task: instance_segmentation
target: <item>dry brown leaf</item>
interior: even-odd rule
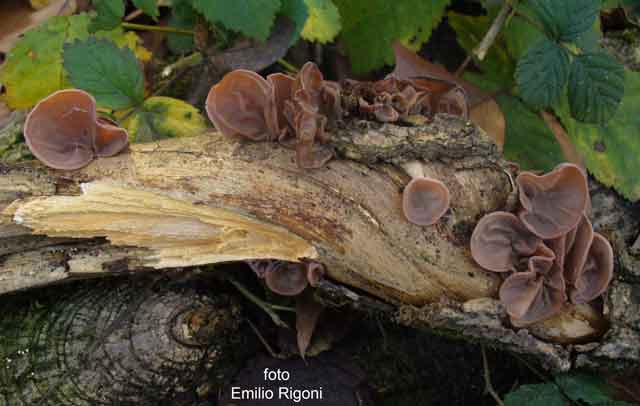
[[[2,24],[0,24],[0,52],[8,53],[18,40],[21,34],[45,21],[49,18],[56,15],[72,15],[76,10],[76,0],[53,0],[43,7],[37,10],[33,9],[28,1],[20,0],[5,0],[2,5]]]
[[[499,150],[502,151],[505,143],[506,123],[504,116],[497,102],[493,98],[489,98],[470,109],[470,120],[475,124],[487,132],[497,145]]]
[[[297,341],[299,353],[304,358],[312,338],[320,315],[324,309],[322,305],[314,300],[313,293],[309,288],[297,298],[296,309],[296,319]]]

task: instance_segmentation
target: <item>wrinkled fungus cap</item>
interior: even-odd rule
[[[218,130],[226,136],[243,138],[247,138],[254,141],[263,141],[277,138],[279,132],[274,89],[270,83],[255,72],[239,69],[226,74],[222,80],[211,88],[205,103],[207,114]]]
[[[57,169],[71,170],[80,168],[88,164],[94,158],[93,145],[93,139],[96,129],[96,106],[94,98],[89,94],[81,90],[70,89],[58,91],[41,100],[28,115],[24,127],[24,134],[26,142],[34,156],[48,166]]]
[[[500,299],[515,326],[520,327],[551,317],[561,310],[566,300],[565,285],[562,276],[562,270],[558,267],[553,258],[533,256],[529,260],[529,270],[525,272],[518,272],[509,276],[502,285],[499,292]]]
[[[505,272],[518,269],[521,258],[531,256],[539,250],[542,240],[527,230],[518,218],[510,212],[493,212],[480,220],[476,226],[471,238],[471,252],[474,259],[479,265],[485,269],[496,272]],[[549,252],[548,248],[544,251]]]
[[[607,239],[598,233],[594,233],[592,241],[587,258],[582,269],[578,274],[574,283],[574,288],[570,294],[571,301],[576,304],[586,303],[601,295],[607,288],[613,276],[613,250]]]
[[[516,178],[520,191],[520,201],[524,209],[520,216],[522,221],[530,231],[544,239],[551,239],[559,237],[567,233],[579,223],[585,210],[588,199],[588,188],[586,176],[578,166],[571,164],[561,164],[548,174],[538,176],[530,172],[523,172]]]
[[[294,296],[299,294],[308,286],[307,273],[302,264],[294,263],[281,263],[281,265],[272,269],[265,273],[265,283],[270,290],[278,294],[286,296]]]
[[[574,284],[578,276],[585,266],[594,235],[591,223],[584,213],[582,219],[578,226],[567,235],[566,258],[564,263],[565,277],[568,283]]]
[[[450,193],[446,186],[441,182],[431,178],[423,177],[419,177],[411,180],[405,188],[403,192],[402,203],[403,212],[408,221],[416,225],[425,226],[435,224],[444,214],[448,210],[450,202]]]

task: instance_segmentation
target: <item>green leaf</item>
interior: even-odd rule
[[[331,0],[304,0],[309,10],[309,17],[302,32],[302,37],[310,41],[317,41],[321,43],[332,41],[341,30],[341,23],[340,14],[337,8]]]
[[[531,0],[532,5],[539,20],[543,25],[548,34],[552,36],[553,38],[562,42],[572,42],[576,40],[579,35],[591,29],[600,11],[601,0]]]
[[[530,406],[565,406],[564,399],[556,385],[549,383],[545,384],[523,385],[514,391],[507,394],[504,399],[505,406],[521,406],[525,405]]]
[[[158,5],[156,0],[132,0],[135,7],[141,10],[146,14],[154,18],[154,21],[159,16],[159,12]]]
[[[580,54],[572,62],[569,80],[568,93],[571,113],[577,120],[592,123],[603,123],[609,120],[615,113],[624,94],[624,67],[605,52]]]
[[[512,57],[517,60],[524,56],[531,46],[545,38],[545,35],[528,21],[527,22],[526,17],[531,18],[534,13],[529,3],[521,2],[517,6],[517,12],[523,16],[517,15],[508,19],[503,30],[503,34],[509,51]]]
[[[593,374],[585,372],[574,372],[556,375],[555,378],[556,383],[571,400],[578,401],[582,400],[590,405],[594,405],[611,401],[608,388],[605,382],[600,378]]]
[[[304,0],[282,0],[282,6],[281,13],[294,22],[295,28],[292,38],[291,43],[295,43],[299,38],[308,19],[309,15],[308,8]]]
[[[92,4],[95,6],[97,14],[91,23],[89,30],[93,32],[100,30],[109,30],[115,28],[120,24],[125,12],[125,7],[124,0],[92,0]]]
[[[394,59],[392,45],[394,41],[399,40],[414,50],[428,40],[432,30],[438,25],[450,0],[435,0],[431,1],[417,0],[333,0],[340,12],[343,27],[341,36],[355,72],[364,72],[381,67],[386,64],[393,64]]]
[[[241,32],[247,36],[262,40],[266,40],[271,30],[276,14],[281,8],[281,4],[280,0],[192,0],[194,8],[203,14],[208,21],[212,23],[219,23],[228,29]]]
[[[191,105],[181,100],[168,97],[155,96],[147,99],[139,109],[124,123],[124,127],[127,128],[131,142],[148,142],[166,138],[192,136],[200,134],[207,129],[206,121],[197,109]]]
[[[558,164],[565,161],[561,148],[554,135],[540,116],[532,111],[516,97],[505,95],[498,95],[496,100],[505,117],[506,125],[505,143],[503,152],[506,159],[518,163],[525,170],[539,170],[548,171],[552,169]]]
[[[568,101],[564,97],[556,107],[556,111],[575,146],[584,157],[587,168],[598,180],[607,186],[613,187],[625,197],[632,201],[640,200],[640,143],[635,136],[640,128],[640,73],[626,70],[625,75],[625,94],[619,107],[613,118],[604,125],[597,125],[582,123],[572,117]]]
[[[468,70],[464,73],[463,78],[475,84],[484,90],[490,92],[495,92],[510,88],[514,82],[515,62],[510,56],[503,37],[498,37],[482,61],[474,57],[474,62],[481,72],[477,72]],[[479,44],[484,36],[493,20],[493,16],[480,16],[476,17],[460,14],[453,12],[448,12],[448,22],[455,31],[457,39],[461,46],[469,53]]]
[[[70,16],[55,16],[33,29],[26,32],[7,55],[7,59],[0,72],[0,81],[6,89],[6,100],[11,109],[23,109],[30,108],[43,98],[57,90],[71,86],[65,74],[62,63],[62,50],[64,44],[79,39],[85,39],[89,37],[88,29],[91,19],[87,13]],[[142,60],[148,60],[150,56],[149,52],[139,45],[139,39],[136,34],[132,32],[125,33],[120,26],[114,30],[108,31],[99,31],[95,33],[96,37],[111,39],[120,47],[128,47],[135,50],[137,56]]]
[[[90,38],[85,41],[78,41],[64,46],[63,59],[65,68],[73,85],[90,93],[95,97],[98,105],[116,110],[128,108],[142,103],[144,96],[144,77],[140,66],[133,52],[127,48],[119,48],[112,42]]]
[[[173,28],[184,29],[193,29],[196,22],[196,12],[188,2],[183,0],[184,1],[174,2],[172,9],[172,13],[168,25]],[[169,48],[173,53],[180,54],[190,52],[194,47],[194,43],[193,36],[173,33],[169,33],[167,36],[167,44]]]
[[[522,98],[534,108],[544,108],[553,104],[563,92],[568,79],[570,67],[570,59],[567,51],[548,39],[543,39],[530,48],[528,52],[519,60],[516,70],[516,79]]]

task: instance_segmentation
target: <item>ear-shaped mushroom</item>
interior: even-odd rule
[[[450,194],[448,189],[441,181],[426,177],[417,177],[412,179],[404,189],[402,199],[402,207],[404,215],[411,223],[422,226],[428,226],[436,223],[444,214],[448,210],[450,203]]]
[[[55,92],[38,103],[27,117],[24,128],[24,133],[27,144],[34,155],[45,164],[53,168],[69,170],[78,169],[88,164],[96,156],[105,157],[115,155],[128,145],[128,135],[125,129],[121,128],[113,121],[96,115],[96,103],[94,98],[86,92],[78,89],[67,89]]]
[[[462,87],[457,86],[442,95],[438,100],[438,107],[437,111],[440,112],[449,114],[459,116],[465,119],[469,119],[469,112],[468,99],[466,93]]]
[[[551,239],[559,237],[567,233],[577,225],[581,219],[587,203],[588,195],[588,189],[586,177],[578,166],[571,164],[562,164],[546,175],[538,176],[529,172],[524,172],[519,175],[516,180],[520,190],[520,201],[524,209],[520,216],[522,221],[530,231],[544,239]]]
[[[324,265],[316,262],[309,262],[307,265],[307,278],[309,285],[313,287],[317,287],[324,276],[326,272]]]
[[[276,139],[279,134],[278,119],[273,86],[255,72],[239,69],[226,74],[222,80],[211,88],[206,101],[206,110],[209,117],[219,131],[228,137],[244,137],[254,141],[263,141]]]
[[[326,117],[303,109],[296,116],[294,129],[297,137],[296,152],[296,159],[299,167],[309,169],[316,169],[325,165],[333,156],[333,150],[329,147],[317,144],[315,140],[321,140],[324,136],[324,130],[326,122]]]
[[[264,277],[267,287],[272,291],[278,294],[286,296],[294,296],[299,294],[308,286],[307,275],[303,266],[297,263],[289,263],[281,262],[280,265],[266,272]]]
[[[594,233],[587,259],[582,269],[578,274],[574,283],[574,288],[570,293],[571,301],[576,304],[586,303],[593,300],[604,292],[608,286],[613,276],[613,251],[611,246],[605,237],[598,233]]]
[[[126,130],[120,127],[113,121],[104,117],[98,117],[96,121],[96,130],[93,145],[94,150],[96,155],[100,157],[107,157],[115,155],[124,149],[128,144],[128,134]]]
[[[287,120],[284,114],[285,106],[285,102],[291,99],[292,95],[292,90],[295,80],[293,77],[280,73],[275,73],[267,76],[267,80],[272,86],[274,90],[275,106],[277,112],[279,140],[283,139],[286,135],[287,125]]]
[[[542,243],[541,239],[529,232],[514,214],[506,212],[494,212],[480,219],[474,230],[471,239],[471,250],[472,256],[477,263],[485,269],[496,272],[505,272],[513,270],[517,270],[522,258],[531,256],[539,250]],[[544,257],[549,257],[547,253]]]
[[[71,170],[80,168],[88,164],[94,158],[93,143],[96,123],[96,106],[94,98],[89,94],[81,90],[69,89],[57,91],[40,101],[28,115],[24,127],[24,134],[26,142],[34,156],[48,166],[57,169]]]
[[[565,285],[562,276],[562,270],[558,267],[553,258],[533,256],[529,260],[529,270],[525,272],[518,272],[511,275],[503,282],[499,292],[500,299],[511,318],[512,324],[517,327],[521,327],[551,317],[561,310],[566,300]]]
[[[564,264],[564,273],[567,283],[574,285],[580,273],[583,269],[587,260],[590,248],[592,244],[594,234],[592,226],[587,216],[583,214],[582,220],[574,230],[567,234],[566,260]]]

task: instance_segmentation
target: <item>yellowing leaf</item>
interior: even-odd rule
[[[208,128],[205,119],[195,107],[181,100],[168,97],[156,96],[148,99],[144,102],[140,109],[124,122],[124,127],[129,131],[130,142],[148,142],[166,138],[193,136],[202,133]]]
[[[325,43],[334,39],[341,29],[340,15],[338,10],[331,0],[304,0],[309,12],[309,16],[302,32],[302,37],[311,41],[317,41],[321,43]]]
[[[13,109],[21,109],[30,108],[43,98],[57,90],[71,86],[66,77],[62,64],[62,51],[64,44],[79,39],[85,39],[89,37],[88,27],[90,22],[90,17],[87,13],[70,16],[60,16],[52,17],[40,26],[25,33],[23,37],[8,54],[6,62],[0,71],[0,82],[6,87],[6,102]],[[96,33],[96,37],[110,39],[121,47],[127,46],[135,51],[137,57],[144,61],[150,59],[150,53],[140,45],[138,37],[133,33],[126,33],[120,28],[110,31],[100,31]]]

